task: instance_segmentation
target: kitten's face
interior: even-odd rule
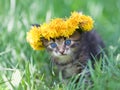
[[[64,62],[69,60],[73,58],[74,53],[78,50],[80,43],[80,34],[77,32],[76,31],[73,35],[68,38],[61,37],[56,39],[51,39],[50,41],[44,40],[43,42],[46,48],[51,55],[53,57],[59,59],[61,59],[60,62]]]

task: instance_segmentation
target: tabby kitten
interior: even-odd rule
[[[77,74],[81,72],[85,68],[88,61],[88,60],[92,60],[94,63],[93,56],[98,59],[99,59],[102,54],[101,49],[105,48],[104,47],[104,43],[103,42],[97,33],[93,30],[89,32],[79,32],[76,30],[73,35],[72,35],[68,38],[62,37],[54,39],[52,39],[49,41],[45,39],[43,39],[43,43],[47,50],[51,56],[52,57],[52,61],[58,68],[58,70],[62,72],[62,76],[64,80],[65,79]]]

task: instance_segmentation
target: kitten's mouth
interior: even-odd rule
[[[68,55],[66,54],[60,54],[64,56],[64,55]]]
[[[68,54],[60,54],[60,56],[66,56]]]

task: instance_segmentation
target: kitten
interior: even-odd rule
[[[97,59],[99,59],[102,54],[101,49],[103,49],[105,47],[103,42],[99,36],[96,32],[96,31],[93,30],[89,32],[79,32],[76,30],[73,35],[72,35],[68,38],[62,37],[54,39],[52,39],[49,41],[45,39],[43,39],[43,43],[45,47],[51,56],[52,57],[52,61],[58,68],[58,70],[62,72],[62,75],[63,79],[66,79],[81,72],[85,68],[88,61],[88,60],[92,60],[92,62],[94,62],[93,57],[93,56]]]

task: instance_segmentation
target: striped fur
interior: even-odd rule
[[[76,31],[73,35],[68,38],[60,37],[61,38],[51,39],[50,41],[43,39],[43,43],[47,50],[51,56],[52,58],[52,62],[57,65],[58,69],[58,70],[62,72],[63,78],[68,78],[81,72],[82,72],[82,71],[86,66],[88,60],[92,60],[92,62],[94,62],[93,57],[93,56],[97,58],[98,60],[102,54],[101,49],[103,49],[105,47],[103,42],[97,33],[93,30],[89,32],[78,32]],[[71,40],[71,44],[69,45],[68,46],[64,44],[65,40],[67,40],[67,39]],[[57,45],[57,47],[53,48],[51,48],[50,44],[52,43],[56,43]],[[60,51],[64,51],[63,52],[61,55]]]

